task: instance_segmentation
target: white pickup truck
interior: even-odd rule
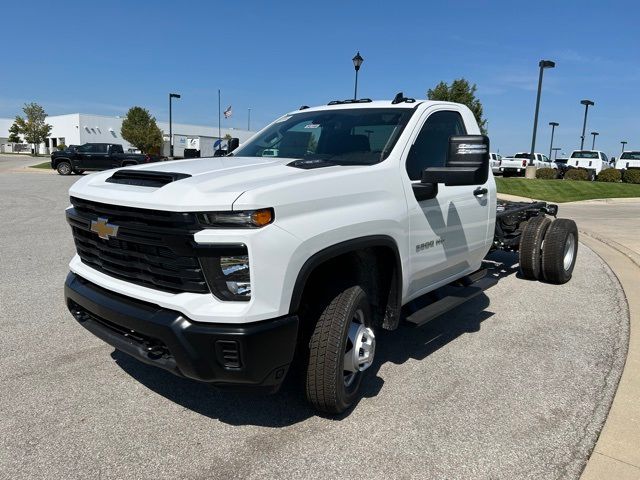
[[[500,171],[505,177],[509,176],[518,175],[524,176],[529,160],[530,154],[526,152],[520,152],[510,157],[503,157],[500,166]],[[537,168],[548,168],[557,169],[557,166],[547,156],[540,153],[535,153],[533,165]]]
[[[624,151],[616,162],[614,167],[619,170],[636,169],[640,168],[640,151]]]
[[[557,205],[497,202],[495,183],[489,167],[489,141],[480,131],[471,111],[463,105],[436,101],[417,101],[398,94],[393,101],[347,100],[287,113],[265,128],[228,156],[123,168],[85,176],[70,188],[71,206],[65,211],[77,249],[64,287],[68,309],[82,326],[120,351],[175,374],[222,387],[248,387],[274,392],[295,364],[309,403],[322,412],[340,413],[355,403],[374,359],[379,330],[422,325],[497,283],[482,267],[485,256],[494,249],[519,251],[523,277],[561,284],[570,280],[577,255],[578,232],[574,221],[548,218],[557,214]]]
[[[589,176],[589,180],[593,181],[600,172],[610,167],[608,158],[602,151],[588,150],[578,150],[573,151],[567,163],[567,167],[576,168],[582,168],[588,171]]]

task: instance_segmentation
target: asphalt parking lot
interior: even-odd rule
[[[503,254],[491,258],[493,273],[502,277],[496,287],[438,321],[418,330],[408,327],[381,335],[369,390],[353,411],[337,419],[315,416],[291,383],[275,396],[224,393],[137,362],[112,349],[77,325],[63,304],[62,288],[74,247],[62,212],[68,204],[67,189],[78,177],[15,170],[20,161],[0,156],[0,253],[0,413],[0,478],[408,478],[578,478],[606,417],[625,360],[628,336],[628,319],[624,297],[612,271],[593,252],[581,245],[573,281],[561,287],[517,279],[516,257]]]

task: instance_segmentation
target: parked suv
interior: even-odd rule
[[[118,144],[100,143],[87,143],[82,145],[70,147],[64,150],[51,153],[51,167],[56,170],[61,175],[68,175],[72,173],[76,173],[80,174],[87,170],[92,170],[96,171],[159,161],[160,157],[142,154],[128,153],[124,153],[122,145]]]

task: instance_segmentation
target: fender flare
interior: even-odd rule
[[[72,168],[74,167],[73,163],[71,159],[66,157],[58,157],[54,160],[53,161],[53,168],[55,169],[61,161],[66,161],[70,164]]]
[[[397,294],[396,303],[399,309],[402,301],[402,265],[398,247],[396,242],[392,237],[385,235],[374,235],[370,236],[360,237],[341,242],[325,248],[314,254],[304,263],[297,276],[292,293],[289,310],[289,313],[294,313],[298,311],[306,284],[312,272],[320,265],[331,259],[341,255],[371,247],[387,247],[391,249],[395,258],[395,279],[397,283]]]

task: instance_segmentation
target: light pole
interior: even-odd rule
[[[543,72],[545,68],[555,68],[555,62],[547,60],[540,60],[539,65],[540,69],[535,112],[533,129],[532,142],[530,153],[529,166],[526,171],[526,178],[535,178],[535,168],[528,168],[534,166],[535,147],[537,128],[539,109],[543,76]]]
[[[585,135],[587,118],[588,110],[589,106],[593,106],[594,102],[590,100],[586,99],[579,102],[583,105],[585,105],[585,112],[583,126],[581,138],[581,145],[580,149],[583,150],[584,146]]]
[[[561,147],[557,147],[552,149],[555,153],[554,158],[554,162],[557,158],[557,155],[558,151],[562,149]]]
[[[250,131],[250,127],[251,113],[251,108],[248,108],[248,117],[247,130]]]
[[[170,137],[170,157],[173,157],[174,153],[174,145],[172,131],[172,100],[173,98],[180,99],[181,95],[180,94],[170,93],[169,96],[169,127],[170,133],[169,131]]]
[[[620,144],[621,142],[622,148],[621,153],[625,152],[624,151],[625,145],[629,142],[625,141],[621,141]]]
[[[352,59],[355,70],[355,83],[354,96],[354,100],[357,100],[358,74],[361,66],[364,61],[363,57],[360,55],[359,50],[356,55]]]
[[[596,136],[599,135],[599,132],[591,132],[591,134],[593,137],[592,146],[592,150],[596,149],[595,148],[595,144]]]
[[[550,152],[549,159],[551,159],[551,157],[553,149],[553,144],[555,127],[559,126],[559,123],[555,122],[549,122],[549,125],[552,126],[551,140],[550,145]]]

